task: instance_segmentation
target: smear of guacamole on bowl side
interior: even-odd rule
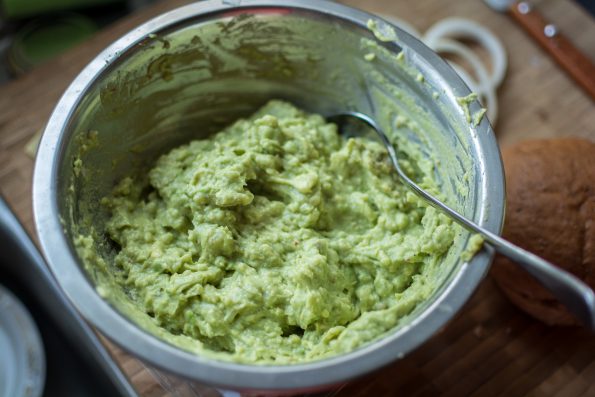
[[[228,360],[253,363],[291,363],[308,361],[347,352],[383,335],[435,291],[436,286],[425,282],[424,272],[439,261],[453,243],[455,230],[449,219],[424,203],[399,182],[388,161],[385,150],[379,143],[361,139],[345,139],[339,135],[336,126],[328,123],[319,115],[307,114],[285,102],[271,101],[250,118],[241,120],[208,139],[193,141],[162,156],[146,176],[124,178],[103,202],[113,214],[107,224],[107,233],[117,248],[115,280],[137,306],[172,336],[184,335],[195,339],[204,353]],[[431,175],[417,175],[425,188],[438,191]],[[403,165],[412,172],[417,168],[405,161]]]

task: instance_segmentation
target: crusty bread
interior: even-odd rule
[[[506,173],[507,189],[507,205],[504,237],[514,243],[571,272],[595,289],[595,143],[584,139],[574,138],[556,139],[526,141],[504,149],[502,154]],[[521,268],[502,256],[498,256],[493,267],[491,274],[506,295],[520,308],[540,320],[551,325],[570,325],[578,323],[553,296]]]

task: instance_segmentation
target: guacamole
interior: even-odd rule
[[[192,141],[161,156],[147,175],[126,177],[101,201],[111,212],[106,231],[116,251],[114,280],[133,303],[167,334],[192,338],[204,354],[232,361],[252,363],[292,363],[309,361],[347,352],[381,336],[398,325],[400,320],[434,293],[436,286],[429,282],[426,273],[438,265],[453,242],[456,231],[450,220],[419,199],[399,181],[382,145],[371,140],[342,138],[334,124],[327,123],[322,116],[304,112],[285,102],[271,101],[249,118],[242,119],[208,139]],[[431,174],[405,158],[403,165],[428,190],[439,193]]]

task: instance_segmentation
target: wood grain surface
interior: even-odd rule
[[[412,354],[390,366],[345,386],[337,396],[517,396],[595,396],[595,336],[581,329],[549,328],[528,318],[505,299],[488,276],[465,307],[448,326]],[[472,19],[489,28],[501,38],[509,55],[509,71],[499,94],[500,116],[496,130],[500,145],[508,145],[527,138],[565,136],[581,136],[595,140],[595,104],[508,16],[494,12],[479,0],[444,1],[438,0],[397,1],[392,0],[345,0],[347,4],[377,13],[396,16],[409,22],[423,31],[440,19],[449,16],[458,16]],[[183,0],[164,0],[105,29],[88,41],[13,82],[0,88],[0,190],[30,233],[34,235],[31,202],[32,160],[23,150],[29,139],[43,128],[57,100],[73,78],[93,56],[122,34],[153,16],[182,4]],[[570,0],[545,0],[534,2],[548,20],[552,20],[592,61],[595,57],[595,21]],[[106,342],[142,396],[168,396],[143,364]]]

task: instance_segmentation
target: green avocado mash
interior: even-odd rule
[[[456,230],[450,220],[425,204],[399,182],[387,158],[385,149],[379,143],[362,139],[343,139],[334,125],[328,123],[319,115],[307,114],[284,102],[273,100],[248,119],[241,120],[208,139],[190,142],[163,155],[146,176],[124,178],[103,202],[111,212],[106,231],[117,249],[115,281],[138,307],[172,336],[184,335],[197,341],[202,352],[229,360],[253,363],[291,363],[308,361],[347,352],[377,338],[394,328],[402,318],[431,296],[437,286],[427,282],[425,273],[436,266],[452,244]],[[403,166],[421,180],[424,188],[437,192],[436,182],[413,164],[404,159]]]

